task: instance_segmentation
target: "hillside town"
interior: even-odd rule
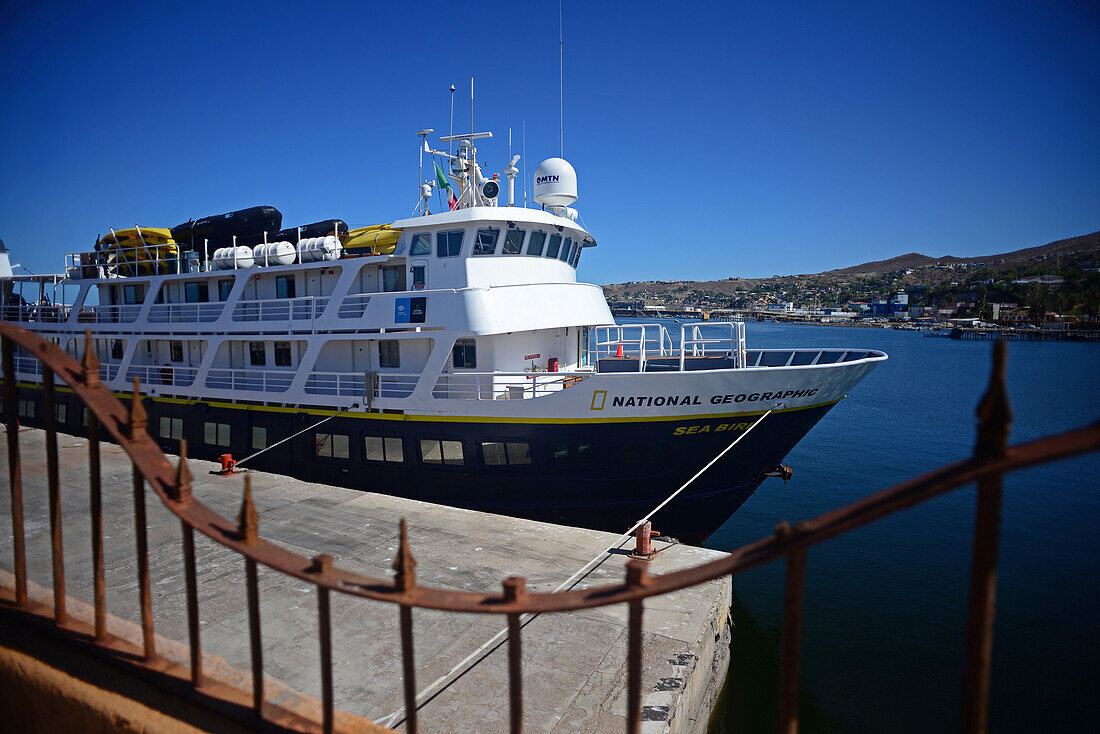
[[[647,281],[604,286],[611,309],[618,315],[661,315],[709,318],[734,314],[794,321],[923,327],[1013,327],[1023,329],[1087,329],[1100,328],[1100,236],[1091,235],[1031,250],[1048,250],[1032,254],[1026,251],[978,259],[944,258],[919,262],[920,255],[904,256],[886,261],[812,275],[797,275],[750,279],[733,276],[717,281]],[[1057,245],[1071,243],[1075,249]]]

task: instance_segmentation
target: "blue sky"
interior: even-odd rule
[[[1039,2],[611,3],[565,1],[565,154],[578,170],[581,216],[600,244],[582,259],[581,279],[599,283],[654,279],[700,279],[812,272],[905,253],[982,255],[1100,230],[1100,9],[1089,0]],[[521,128],[526,122],[526,173],[558,150],[558,3],[195,3],[4,3],[0,14],[0,235],[19,261],[37,272],[58,269],[63,253],[87,248],[108,227],[163,226],[261,203],[277,206],[287,226],[338,216],[356,227],[406,217],[417,203],[417,129],[448,127],[449,85],[455,84],[455,131],[469,127],[469,76],[476,76],[475,127],[496,132],[479,154],[496,171],[506,163],[508,127],[513,129],[513,152],[522,152]]]

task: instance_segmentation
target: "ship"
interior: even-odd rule
[[[80,359],[89,333],[104,385],[126,400],[139,380],[152,438],[171,453],[186,439],[189,455],[329,484],[452,506],[621,533],[678,491],[651,519],[656,533],[700,543],[732,515],[768,477],[783,474],[782,461],[801,438],[887,355],[877,350],[853,348],[761,349],[747,344],[743,322],[615,323],[600,286],[577,280],[583,254],[598,244],[577,212],[577,172],[564,158],[546,158],[533,175],[533,204],[516,202],[517,155],[499,174],[487,175],[478,162],[477,145],[489,132],[441,136],[439,150],[429,146],[430,130],[420,132],[420,180],[417,203],[411,217],[353,229],[338,219],[285,229],[275,207],[255,207],[166,227],[113,228],[88,250],[67,254],[63,271],[52,275],[14,274],[0,245],[0,304],[3,319],[32,331]],[[19,349],[14,358],[19,420],[24,425],[43,426],[40,362]],[[85,435],[89,416],[72,391],[58,389],[55,419],[63,432]],[[424,178],[425,156],[436,175]]]

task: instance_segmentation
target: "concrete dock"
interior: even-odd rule
[[[614,534],[564,527],[316,484],[262,472],[250,472],[261,536],[302,555],[331,554],[339,567],[376,577],[390,576],[401,517],[406,517],[420,585],[495,593],[506,576],[525,576],[531,591],[551,591],[616,539]],[[524,726],[527,732],[619,732],[625,729],[627,609],[624,605],[535,617],[523,628]],[[730,581],[729,577],[647,601],[644,614],[643,725],[644,732],[703,732],[728,668]],[[391,604],[332,594],[335,699],[337,708],[381,722],[403,705],[397,608]],[[261,567],[260,580],[265,672],[284,685],[320,696],[316,593],[313,587]],[[196,538],[203,652],[221,657],[243,672],[250,668],[250,655],[243,558],[201,536]],[[484,654],[421,707],[420,730],[502,732],[508,729],[507,650],[503,643]],[[108,612],[136,623],[139,613],[130,462],[119,446],[102,444],[102,465]],[[92,597],[87,441],[62,434],[59,438],[67,595],[91,603]],[[418,688],[424,689],[505,627],[503,616],[413,611]],[[180,523],[149,490],[147,496],[150,557],[156,634],[186,642],[187,634]],[[51,569],[43,431],[21,430],[28,577],[40,585],[50,587]],[[195,497],[225,517],[234,518],[240,506],[243,478],[212,476],[213,462],[192,461]],[[653,575],[703,563],[723,554],[679,544],[661,552],[649,565]],[[614,552],[577,584],[581,588],[621,581],[628,555]],[[12,571],[10,503],[1,501],[0,567]],[[6,441],[1,443],[4,491],[7,496]]]

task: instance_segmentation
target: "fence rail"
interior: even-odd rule
[[[967,632],[962,730],[968,733],[984,732],[988,696],[1002,480],[1005,473],[1100,449],[1100,423],[1011,447],[1006,444],[1012,416],[1005,387],[1006,345],[998,341],[990,385],[978,408],[979,426],[974,455],[794,526],[780,522],[774,534],[738,548],[722,559],[663,575],[649,576],[645,561],[631,560],[623,583],[554,593],[528,593],[523,578],[503,579],[501,593],[480,593],[419,586],[404,519],[392,578],[374,578],[336,568],[330,555],[307,558],[261,539],[247,475],[238,521],[225,519],[193,497],[184,441],[177,466],[172,466],[148,434],[138,379],[129,410],[102,385],[90,334],[82,365],[52,344],[16,326],[0,322],[12,511],[15,589],[0,588],[0,607],[14,613],[52,615],[58,634],[76,637],[85,632],[104,650],[136,668],[163,671],[172,664],[158,658],[155,644],[145,523],[146,483],[181,523],[191,660],[185,675],[195,695],[240,700],[244,692],[209,685],[204,679],[195,568],[194,531],[245,557],[254,684],[250,702],[255,715],[294,731],[314,731],[319,725],[265,701],[256,568],[259,564],[317,587],[323,707],[321,731],[334,731],[330,594],[339,593],[398,605],[408,733],[417,731],[416,683],[411,609],[422,608],[461,613],[502,614],[508,617],[511,731],[522,730],[521,614],[570,611],[624,603],[628,608],[627,732],[639,732],[641,723],[642,618],[646,599],[785,558],[787,566],[779,715],[781,732],[797,732],[797,690],[806,554],[813,545],[962,486],[977,482],[978,499]],[[56,428],[53,406],[55,373],[89,408],[89,458],[93,515],[92,541],[95,593],[95,628],[86,632],[66,618]],[[99,438],[101,428],[123,447],[132,463],[143,647],[136,657],[106,635],[99,463]],[[51,611],[28,600],[14,360],[15,343],[42,362],[53,569],[54,604]]]

